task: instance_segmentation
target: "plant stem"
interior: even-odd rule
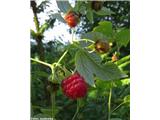
[[[75,113],[72,119],[72,120],[76,120],[75,119],[79,111],[79,100],[77,100],[77,108]]]
[[[75,30],[73,27],[71,30],[72,31],[72,35],[71,44],[72,44],[74,40],[74,36]]]
[[[45,60],[45,54],[42,40],[44,38],[41,36],[44,36],[39,34],[40,25],[37,14],[37,7],[36,6],[32,6],[32,10],[34,15],[34,21],[36,29],[36,35],[37,37],[35,39],[37,43],[37,49],[39,54],[40,60]]]
[[[126,103],[124,102],[123,102],[120,104],[110,112],[112,113],[118,109],[118,108],[124,104]]]
[[[67,54],[68,50],[66,50],[60,58],[56,64],[55,66],[56,68],[65,56]]]
[[[84,41],[94,43],[96,42],[88,39],[82,39],[78,41]]]
[[[109,96],[108,101],[108,120],[110,120],[111,114],[111,102],[112,92],[112,88],[110,88]]]
[[[56,92],[52,92],[51,94],[51,98],[52,110],[52,116],[53,120],[57,120],[55,118],[55,113],[56,105],[55,101],[56,102],[55,98]]]
[[[52,67],[51,64],[44,62],[40,60],[37,60],[33,58],[31,58],[31,60],[36,62],[42,64],[51,68]]]

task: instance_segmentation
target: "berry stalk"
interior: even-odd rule
[[[75,113],[72,119],[72,120],[76,120],[75,119],[78,114],[80,107],[80,102],[78,98],[77,101],[77,108]]]
[[[56,92],[55,91],[51,93],[51,98],[52,110],[52,116],[53,120],[57,120],[55,119],[55,115],[56,103],[56,99],[55,98]]]

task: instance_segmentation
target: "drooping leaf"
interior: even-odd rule
[[[101,40],[107,40],[107,37],[103,34],[100,32],[88,32],[90,33],[86,33],[81,36],[82,39],[89,39],[94,41]]]
[[[123,28],[120,32],[116,33],[115,37],[116,41],[119,46],[125,46],[126,47],[129,42],[130,38],[130,30],[126,28],[124,30]]]
[[[95,52],[91,52],[93,53],[87,54],[92,58],[93,58],[96,63],[99,64],[103,61],[102,60],[100,56],[96,54],[98,53]]]
[[[72,9],[76,12],[79,11],[83,4],[83,1],[76,1],[75,7]]]
[[[87,41],[90,39],[81,39],[77,42],[79,42],[80,46],[84,48],[89,46],[93,44],[94,40],[93,42]]]
[[[93,11],[98,15],[102,15],[102,16],[114,14],[114,12],[113,12],[109,9],[105,8],[107,7],[102,7],[102,9],[98,11]]]
[[[82,5],[79,9],[80,14],[85,15],[86,13],[86,8],[87,10],[86,6]]]
[[[71,8],[72,10],[72,7],[68,1],[67,0],[65,1],[60,0],[56,0],[58,8],[64,13],[67,13]]]
[[[108,63],[102,66],[103,65],[97,64],[97,63],[86,51],[80,50],[76,53],[75,61],[76,63],[76,68],[79,73],[84,77],[87,83],[93,86],[94,84],[94,76],[98,77],[101,81],[102,80],[106,81],[119,79],[123,77],[121,72],[116,65],[112,63]]]
[[[93,11],[91,9],[87,9],[87,11],[86,16],[90,23],[94,22],[93,21]]]
[[[107,38],[111,38],[113,33],[112,27],[112,23],[108,21],[103,21],[99,22],[99,25],[94,28],[93,31],[94,32],[99,32],[106,36]]]
[[[76,68],[81,75],[85,78],[86,82],[92,86],[94,86],[94,80],[92,68],[92,65],[89,64],[91,64],[90,61],[89,61],[84,53],[80,51],[79,50],[76,54],[75,60],[76,64]]]
[[[99,71],[98,70],[96,71],[97,73],[96,72],[97,77],[101,79],[102,80],[108,81],[109,80],[117,80],[121,78],[126,77],[126,75],[121,73],[121,72],[115,64],[111,63],[106,63],[104,66],[103,65]]]

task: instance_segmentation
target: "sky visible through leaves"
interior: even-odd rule
[[[72,36],[69,32],[69,26],[66,25],[68,24],[65,24],[56,20],[55,24],[54,22],[54,27],[51,29],[47,30],[44,34],[44,38],[43,42],[45,43],[56,39],[65,44],[65,43],[69,42],[72,38]],[[44,12],[42,12],[39,14],[38,15],[39,20],[41,25],[46,21],[44,20],[48,18],[47,13],[48,15],[48,12],[52,10],[54,12],[52,13],[57,13],[59,9],[58,9],[57,5],[56,0],[50,0],[51,4],[50,3],[49,7],[46,8]],[[34,22],[32,21],[31,25],[31,29],[35,30],[36,29],[35,26]],[[73,7],[75,3],[75,0],[69,0],[70,3]],[[38,5],[43,1],[45,0],[37,0],[37,5]],[[30,11],[31,9],[31,15],[33,19],[33,14],[31,8]],[[63,13],[62,16],[64,16]]]

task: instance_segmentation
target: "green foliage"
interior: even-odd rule
[[[68,12],[68,10],[72,9],[72,8],[69,2],[68,1],[64,1],[56,0],[58,7],[59,8],[61,12],[66,13]]]
[[[118,33],[117,32],[115,36],[116,42],[120,47],[123,46],[125,46],[126,47],[129,42],[130,38],[130,33],[129,29],[124,29],[120,30]]]
[[[99,32],[89,32],[84,34],[80,37],[83,39],[87,39],[95,41],[100,40],[107,40],[107,38],[103,33]]]
[[[109,9],[105,8],[107,7],[102,7],[102,9],[98,11],[93,11],[98,15],[104,16],[114,14],[114,12],[113,12]]]
[[[37,44],[35,42],[31,42],[31,55],[32,59],[31,66],[31,118],[47,118],[54,117],[58,120],[71,120],[73,116],[76,109],[76,100],[71,100],[64,96],[60,86],[61,86],[61,81],[73,73],[77,71],[82,75],[88,84],[88,93],[86,97],[80,100],[80,109],[76,117],[76,120],[107,120],[109,115],[110,114],[110,120],[129,120],[130,116],[129,114],[130,104],[130,77],[129,79],[130,73],[129,65],[130,63],[129,46],[130,36],[130,30],[128,25],[129,19],[127,16],[129,7],[128,2],[114,1],[104,1],[102,9],[98,11],[93,10],[91,7],[91,1],[76,1],[76,5],[72,8],[68,1],[61,1],[57,0],[56,2],[60,11],[54,14],[49,10],[49,16],[45,23],[41,24],[37,24],[38,31],[31,30],[31,39],[37,41],[37,37],[43,37],[45,32],[50,28],[54,27],[54,23],[56,19],[66,24],[63,17],[61,16],[60,12],[66,13],[70,10],[73,10],[77,13],[81,14],[81,23],[75,30],[81,36],[70,44],[63,44],[53,38],[53,41],[42,43],[42,45],[44,48],[44,60],[39,60],[39,53]],[[105,40],[112,43],[110,50],[107,53],[101,54],[95,51],[94,47],[96,40]],[[43,12],[51,3],[44,1],[37,8],[37,13]],[[54,90],[56,91],[55,98],[56,103],[54,107],[53,100],[51,96]],[[113,62],[112,59],[112,55],[117,52],[117,61]],[[128,21],[126,24],[124,21],[126,18]],[[110,113],[108,108],[110,101]],[[109,101],[108,97],[111,97],[111,100]],[[53,110],[55,116],[53,116]],[[120,13],[118,12],[120,9]]]
[[[37,8],[37,13],[39,13],[44,12],[44,11],[48,6],[49,8],[50,3],[51,5],[50,1],[46,0],[44,0],[44,2],[43,0]]]
[[[92,30],[94,31],[92,32],[99,32],[106,36],[108,38],[112,37],[113,32],[112,27],[112,23],[107,21],[102,21],[98,23],[100,24]]]
[[[88,9],[86,15],[87,18],[92,24],[93,20],[93,13],[91,9]]]
[[[117,65],[111,64],[113,63],[108,63],[104,65],[103,66],[94,61],[94,59],[92,59],[88,53],[82,50],[81,50],[79,51],[78,51],[75,58],[76,60],[75,59],[76,68],[81,75],[85,78],[87,83],[93,86],[94,86],[94,75],[100,79],[103,80],[108,80],[106,81],[110,80],[121,79],[119,78],[123,77],[120,71],[116,66]]]

